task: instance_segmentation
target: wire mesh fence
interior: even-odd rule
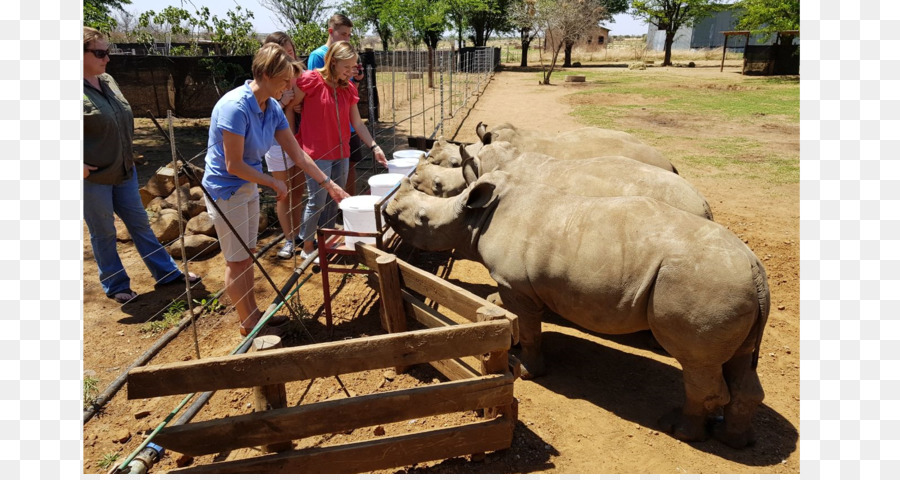
[[[471,109],[490,81],[500,60],[498,48],[468,48],[461,50],[440,50],[429,53],[426,49],[407,51],[365,52],[374,56],[374,65],[368,64],[361,88],[368,96],[360,105],[362,116],[368,118],[367,127],[390,160],[394,151],[408,148],[408,137],[436,139],[439,135],[449,139],[454,137]],[[384,167],[375,162],[367,146],[359,145],[362,161],[355,165],[355,192],[367,193],[369,177],[385,171]],[[165,308],[143,312],[143,322],[160,321],[180,305],[189,309],[187,288],[183,293],[172,298]],[[190,256],[188,263],[208,258],[219,250],[218,245],[211,245]],[[134,273],[141,272],[143,259],[138,256],[123,260],[124,270]],[[339,209],[325,206],[322,211],[328,215],[320,224],[338,221]],[[261,204],[264,211],[275,203],[272,192],[262,188]],[[257,255],[281,241],[280,233],[261,242]],[[191,158],[182,160],[201,168],[206,150],[198,152],[191,152]],[[85,294],[96,293],[102,288],[95,279],[85,280]],[[185,236],[183,232],[177,239],[162,243],[171,252]],[[172,93],[172,75],[158,75],[165,80],[162,88]],[[306,176],[302,172],[288,180],[295,185],[306,183]],[[291,203],[290,209],[306,209],[307,201],[305,195],[303,201]],[[135,113],[143,111],[138,98],[131,102]],[[123,75],[120,84],[127,84],[127,76]],[[146,77],[135,80],[146,85]],[[228,307],[223,313],[228,314],[234,307]],[[239,299],[230,299],[233,306]],[[160,100],[154,95],[154,104]]]

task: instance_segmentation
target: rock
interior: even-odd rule
[[[178,467],[183,467],[192,463],[193,459],[193,457],[189,455],[184,454],[180,454],[175,458],[175,462]]]
[[[585,82],[586,78],[584,75],[566,75],[564,81],[567,82]]]
[[[142,205],[146,208],[149,202],[151,202],[156,196],[144,187],[139,188],[139,192],[141,199]]]
[[[179,189],[181,193],[181,200],[184,204],[190,201],[190,187],[186,185],[182,185]],[[178,206],[178,197],[177,193],[174,189],[165,199],[168,203],[174,206]]]
[[[784,305],[780,305],[776,308],[778,308],[778,310],[785,310],[786,307]]]
[[[137,419],[141,419],[146,417],[150,415],[151,411],[147,409],[141,409],[134,412],[134,418]]]
[[[186,234],[200,234],[212,237],[217,237],[214,224],[208,212],[204,211],[189,220],[186,226]]]
[[[154,212],[158,212],[165,209],[172,209],[174,205],[170,205],[163,197],[154,197],[149,203],[144,206],[146,210]]]
[[[260,212],[258,233],[260,233],[264,232],[269,225],[269,219],[265,212]]]
[[[175,185],[175,169],[167,167],[162,167],[147,181],[146,189],[154,196],[161,197],[165,197],[169,195],[174,191]],[[182,175],[178,179],[180,184],[188,184],[188,179]]]
[[[389,381],[393,381],[396,377],[396,372],[392,369],[388,369],[383,372],[383,375],[385,379]]]
[[[217,239],[206,235],[198,234],[193,234],[184,236],[185,252],[189,259],[199,256],[210,256],[216,254],[220,249]],[[166,249],[173,258],[181,259],[181,239],[179,238],[170,245]]]
[[[113,443],[120,443],[125,444],[131,437],[131,432],[126,429],[121,429],[117,431],[113,437]]]
[[[202,188],[199,186],[194,186],[190,188],[190,196],[192,200],[195,200],[204,201],[204,194]]]
[[[179,237],[180,233],[179,226],[179,217],[177,212],[171,209],[167,209],[159,212],[155,219],[151,221],[150,226],[159,241],[164,244],[169,242]]]
[[[373,434],[376,436],[384,436],[386,432],[385,431],[384,427],[379,425],[373,430]]]

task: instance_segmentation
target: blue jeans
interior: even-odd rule
[[[130,279],[125,271],[117,251],[116,231],[113,217],[114,213],[123,221],[141,257],[157,283],[167,283],[177,280],[181,273],[171,256],[161,245],[150,228],[147,215],[142,203],[138,189],[137,171],[133,170],[130,179],[118,185],[102,185],[83,180],[84,206],[84,218],[89,230],[92,248],[98,268],[101,285],[107,295],[130,291]]]
[[[311,177],[307,176],[307,187],[308,197],[300,232],[300,238],[306,241],[315,239],[316,227],[333,228],[337,214],[338,206],[330,197],[326,189],[322,187]],[[338,160],[318,160],[314,163],[341,188],[345,187],[349,168],[349,158]]]

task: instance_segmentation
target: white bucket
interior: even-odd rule
[[[395,173],[407,176],[414,171],[419,162],[418,157],[414,158],[399,158],[395,157],[394,159],[388,161],[387,164],[389,173]]]
[[[411,149],[405,150],[398,150],[393,153],[393,159],[404,158],[413,158],[418,159],[422,155],[427,153],[421,150]]]
[[[344,230],[363,233],[376,233],[375,212],[375,204],[382,199],[376,195],[360,195],[347,198],[340,202],[339,206],[343,213]],[[357,237],[347,236],[345,239],[345,245],[349,248],[353,248],[356,242],[361,241],[364,243],[374,244],[376,241],[375,237]]]
[[[380,174],[371,176],[368,181],[372,195],[383,197],[393,188],[400,183],[404,175],[397,173],[388,173],[384,174]]]

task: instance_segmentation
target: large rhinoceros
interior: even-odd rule
[[[482,122],[476,126],[476,133],[480,140],[465,147],[470,156],[478,155],[482,147],[498,141],[507,141],[523,152],[530,152],[547,154],[559,159],[574,159],[593,158],[601,156],[623,156],[678,174],[677,169],[654,148],[643,143],[636,137],[625,132],[593,127],[586,127],[557,134],[549,134],[536,130],[520,129],[508,123],[504,123],[490,130]],[[446,167],[457,167],[461,165],[462,158],[457,145],[444,141],[440,138],[425,157],[425,162]]]
[[[458,151],[463,163],[461,168],[449,168],[420,161],[410,179],[414,188],[430,195],[445,197],[455,196],[482,175],[499,169],[516,176],[557,188],[571,194],[595,197],[630,196],[644,196],[656,199],[680,209],[712,220],[713,216],[708,203],[702,195],[684,178],[626,157],[610,156],[578,160],[562,160],[538,153],[521,153],[508,142],[495,142],[482,148],[477,157],[470,157],[468,151],[460,147]]]
[[[438,198],[416,191],[406,178],[385,210],[386,222],[407,242],[426,251],[456,250],[461,256],[483,263],[496,281],[503,306],[518,315],[522,364],[526,377],[542,374],[544,361],[540,352],[542,315],[547,309],[586,329],[607,334],[623,334],[649,329],[665,350],[682,364],[686,399],[682,409],[662,417],[662,428],[689,442],[706,438],[705,421],[724,405],[724,421],[716,429],[716,437],[733,447],[742,447],[751,440],[751,417],[764,396],[756,371],[760,344],[769,310],[770,295],[763,265],[743,242],[723,226],[646,197],[591,198],[565,194],[541,184],[523,182],[500,170],[484,175],[455,198]]]

